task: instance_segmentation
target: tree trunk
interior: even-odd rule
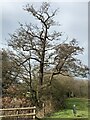
[[[43,85],[43,67],[44,65],[42,61],[40,64],[40,85]]]

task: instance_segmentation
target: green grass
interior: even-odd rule
[[[54,113],[49,117],[47,118],[88,118],[88,100],[84,98],[71,98],[69,99],[68,99],[64,102],[66,102],[66,109],[62,110],[59,111]],[[75,103],[77,110],[77,114],[78,115],[74,116],[72,111],[72,107]]]

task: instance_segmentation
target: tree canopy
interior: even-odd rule
[[[45,82],[44,80],[44,76],[45,74],[49,74],[50,76],[50,80],[49,78],[48,83],[50,86],[53,79],[53,76],[56,75],[61,74],[65,76],[78,76],[87,77],[87,76],[89,72],[89,68],[85,65],[82,64],[81,60],[77,59],[77,57],[78,55],[83,53],[84,48],[80,47],[76,39],[74,39],[69,42],[68,43],[65,39],[63,42],[60,40],[63,35],[62,32],[57,30],[56,27],[60,27],[60,24],[54,20],[55,17],[57,13],[58,9],[56,9],[52,11],[50,9],[51,7],[49,3],[45,2],[43,2],[40,7],[41,8],[37,9],[32,5],[27,4],[25,8],[24,9],[27,13],[31,14],[36,21],[36,23],[33,23],[32,19],[29,24],[25,23],[26,24],[21,24],[20,22],[20,28],[17,30],[12,34],[10,34],[10,39],[8,43],[8,45],[12,48],[12,52],[10,52],[11,56],[11,60],[15,63],[13,65],[15,72],[12,73],[15,73],[13,77],[14,78],[20,81],[21,79],[24,83],[25,81],[29,87],[29,90],[32,94],[33,97],[33,93],[38,94],[37,92],[40,87],[41,89]]]

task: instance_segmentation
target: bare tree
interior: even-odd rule
[[[58,10],[58,9],[51,11],[50,8],[50,4],[46,2],[44,2],[37,11],[33,5],[30,6],[29,4],[23,9],[32,15],[35,19],[36,20],[36,24],[31,24],[33,23],[23,25],[23,24],[20,23],[20,27],[15,33],[11,34],[10,35],[9,46],[10,46],[14,49],[12,50],[14,54],[12,55],[14,60],[16,64],[22,68],[21,71],[16,75],[28,84],[30,88],[30,92],[33,91],[36,93],[33,83],[37,82],[36,83],[40,86],[40,88],[43,86],[44,82],[44,74],[48,74],[47,73],[51,74],[51,79],[50,77],[49,85],[50,85],[54,75],[60,74],[68,76],[78,76],[80,75],[84,77],[87,75],[89,70],[87,66],[83,65],[80,60],[76,59],[75,55],[76,56],[81,53],[83,52],[83,48],[79,47],[76,40],[74,39],[68,43],[62,42],[61,43],[60,39],[62,35],[62,32],[55,31],[57,30],[56,27],[59,27],[59,23],[55,22],[54,19],[55,16]],[[35,81],[34,76],[35,74],[38,79],[37,80],[37,81]]]

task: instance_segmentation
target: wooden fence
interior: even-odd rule
[[[14,117],[19,117],[17,118],[24,116],[22,117],[28,116],[32,116],[32,119],[35,119],[36,113],[36,107],[34,107],[36,106],[32,107],[18,108],[10,108],[4,109],[0,109],[0,114],[1,112],[0,117],[0,118],[4,118],[11,117],[9,118]],[[19,113],[23,111],[24,112],[25,112],[26,109],[26,112],[28,111],[28,113],[26,113],[22,114],[24,113]],[[12,114],[13,113],[15,114]]]

